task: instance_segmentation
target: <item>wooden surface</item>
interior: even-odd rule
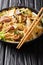
[[[0,10],[7,7],[15,6],[19,5],[17,6],[24,6],[22,5],[27,6],[33,7],[37,10],[39,10],[43,5],[43,0],[0,0]]]
[[[5,47],[4,45],[0,44],[0,65],[43,65],[43,55],[41,55],[37,57],[37,54],[34,54],[35,52],[35,50],[33,54],[30,54],[29,51],[27,55],[26,54],[22,52],[23,53],[19,52],[18,53],[15,49],[14,51],[14,48],[7,46]],[[0,0],[0,10],[4,8],[5,8],[13,6],[28,6],[33,8],[37,10],[39,10],[42,6],[43,8],[43,0]],[[37,48],[36,52],[38,50]],[[41,47],[43,47],[42,45]],[[34,46],[33,45],[33,47],[34,47]],[[40,47],[39,46],[39,48],[40,48]],[[41,50],[40,49],[40,51],[41,51]]]

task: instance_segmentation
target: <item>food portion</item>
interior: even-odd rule
[[[19,42],[21,39],[25,34],[30,27],[34,19],[36,18],[37,14],[36,14],[29,9],[27,8],[14,8],[16,7],[12,8],[8,10],[4,10],[1,12],[0,13],[0,40],[6,41],[9,42]],[[36,38],[42,34],[43,32],[43,16],[40,22],[39,20],[39,24],[36,26],[31,34],[27,39],[27,40],[31,40]]]

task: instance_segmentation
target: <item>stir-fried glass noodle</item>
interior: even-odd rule
[[[1,12],[0,13],[0,39],[5,41],[12,42],[19,42],[21,39],[23,37],[30,26],[35,18],[36,18],[37,14],[36,14],[29,9],[27,8],[14,8],[16,7],[9,9],[10,10],[5,10]],[[34,29],[29,38],[29,40],[35,39],[36,38],[42,34],[43,32],[43,16],[41,20],[39,23]],[[27,39],[28,41],[28,38]]]

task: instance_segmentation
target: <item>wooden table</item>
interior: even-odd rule
[[[42,49],[43,49],[43,46],[39,44],[38,47],[37,47],[37,45],[35,46],[34,45],[32,46],[33,49],[30,48],[30,51],[28,51],[28,53],[25,52],[22,52],[22,51],[18,51],[14,49],[13,47],[10,47],[10,46],[6,46],[0,43],[0,65],[43,65],[43,54],[41,52],[43,52],[43,50]],[[43,0],[0,0],[0,10],[4,8],[7,8],[7,7],[16,6],[18,5],[18,6],[22,6],[25,5],[25,6],[29,6],[37,10],[39,10],[41,7],[43,7]],[[35,48],[37,48],[36,50]],[[30,51],[32,51],[30,52]],[[42,49],[41,48],[42,48]]]

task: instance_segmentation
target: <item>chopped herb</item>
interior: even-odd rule
[[[21,10],[20,11],[21,13]]]
[[[25,14],[25,11],[21,10],[20,9],[21,14]]]
[[[17,35],[20,33],[18,32],[20,31],[16,30],[15,29],[14,34],[18,34]]]
[[[25,14],[24,10],[23,13]]]

